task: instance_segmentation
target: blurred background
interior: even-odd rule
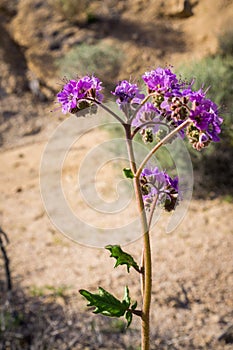
[[[140,77],[145,71],[161,66],[172,65],[174,70],[188,80],[195,77],[195,87],[210,88],[208,94],[218,105],[224,120],[220,142],[199,153],[190,149],[195,174],[193,200],[188,218],[168,244],[172,249],[165,253],[162,227],[155,245],[155,260],[162,264],[161,272],[157,272],[154,301],[163,312],[162,323],[155,311],[152,349],[230,349],[233,341],[232,321],[232,258],[233,148],[232,98],[233,88],[233,0],[192,0],[188,1],[176,0],[106,0],[102,1],[80,0],[0,0],[0,184],[1,190],[0,217],[2,230],[0,244],[0,294],[1,298],[0,331],[0,349],[111,349],[113,342],[116,349],[139,349],[138,326],[133,326],[131,333],[125,333],[124,324],[119,321],[109,323],[99,316],[96,322],[90,313],[86,315],[85,302],[76,294],[79,287],[97,287],[101,282],[111,286],[125,280],[123,274],[116,272],[112,280],[97,276],[106,265],[107,254],[87,247],[85,255],[81,248],[63,237],[51,224],[45,214],[39,191],[39,169],[40,159],[49,136],[64,118],[54,102],[56,93],[60,90],[64,76],[69,78],[93,73],[103,81],[106,91],[110,91],[120,79],[129,79],[140,82]],[[7,255],[9,259],[8,286],[6,277]],[[100,136],[93,135],[93,141],[105,135],[103,129]],[[133,282],[135,293],[140,295],[137,284]],[[190,267],[183,275],[181,268]],[[86,286],[77,285],[86,279]],[[77,258],[81,253],[83,258],[77,262]],[[107,274],[111,274],[112,264]],[[129,248],[135,251],[136,245]]]

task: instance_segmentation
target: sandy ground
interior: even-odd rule
[[[129,330],[125,332],[125,322],[94,315],[86,307],[86,301],[77,293],[80,288],[89,289],[94,292],[100,285],[122,299],[125,284],[129,286],[131,297],[140,304],[141,297],[138,275],[134,272],[127,274],[125,267],[113,269],[114,263],[105,249],[89,247],[95,243],[103,246],[100,229],[96,230],[96,235],[88,236],[87,224],[94,223],[94,227],[121,227],[123,222],[135,219],[135,208],[133,200],[119,216],[102,215],[96,210],[90,210],[88,203],[84,203],[80,193],[84,191],[93,205],[92,198],[93,189],[97,191],[101,200],[111,204],[118,198],[115,181],[121,182],[122,174],[114,163],[99,168],[98,158],[112,156],[111,149],[104,153],[96,147],[109,139],[109,133],[103,128],[89,130],[84,137],[79,138],[89,127],[89,120],[80,119],[77,132],[72,124],[61,130],[62,144],[52,143],[53,149],[42,175],[45,186],[44,195],[52,195],[56,218],[66,223],[70,237],[87,244],[78,244],[64,236],[47,215],[40,191],[40,167],[47,144],[56,128],[62,121],[58,113],[49,113],[56,108],[50,100],[55,90],[59,89],[60,75],[52,70],[49,63],[71,48],[74,42],[106,40],[123,51],[126,57],[119,73],[119,78],[134,77],[145,70],[158,65],[172,64],[176,65],[216,53],[218,45],[218,34],[232,26],[232,1],[227,0],[191,2],[196,4],[193,8],[193,16],[185,19],[166,17],[158,18],[157,7],[140,1],[129,1],[121,14],[124,2],[117,2],[116,13],[120,20],[111,22],[111,10],[108,14],[110,20],[90,24],[87,28],[78,28],[57,16],[52,16],[46,2],[19,1],[18,15],[11,21],[1,2],[1,30],[4,34],[0,39],[0,97],[1,101],[0,128],[0,226],[7,233],[10,243],[5,246],[10,262],[13,290],[6,294],[4,263],[0,253],[0,350],[107,350],[111,349],[140,350],[140,321],[135,317]],[[153,265],[153,276],[151,350],[231,350],[233,341],[233,247],[232,204],[220,198],[212,200],[198,200],[193,197],[186,215],[180,225],[170,234],[165,233],[169,217],[163,214],[151,234]],[[133,242],[124,247],[129,252],[140,262],[142,241],[137,231],[121,230],[120,241],[126,242],[133,238]],[[76,229],[75,221],[67,222],[66,208],[60,207],[59,187],[64,191],[71,212],[85,224]],[[89,182],[90,186],[79,186],[76,179],[82,165],[85,172],[80,180]],[[72,145],[61,166],[57,170],[57,161],[68,145]],[[39,85],[39,95],[29,89],[31,79]],[[95,149],[92,158],[93,163],[85,163],[91,149]],[[118,190],[125,202],[125,192]],[[58,40],[59,50],[53,48]],[[119,239],[117,228],[114,239]],[[65,33],[72,36],[68,42]]]
[[[169,216],[163,214],[152,233],[153,265],[152,329],[153,342],[162,349],[230,349],[231,345],[218,342],[218,338],[232,323],[232,294],[233,280],[232,239],[233,229],[231,223],[233,205],[220,200],[200,201],[192,199],[187,215],[177,229],[171,234],[164,233]],[[0,152],[1,200],[0,210],[2,226],[9,237],[11,243],[7,246],[15,293],[21,290],[29,301],[22,303],[34,304],[36,300],[50,300],[52,294],[56,305],[61,304],[65,311],[68,306],[64,301],[67,297],[69,306],[74,314],[85,311],[85,302],[78,293],[79,288],[95,290],[99,285],[120,297],[123,293],[124,285],[128,284],[133,299],[140,301],[140,290],[138,276],[133,272],[128,276],[123,266],[113,270],[114,261],[108,257],[108,252],[100,248],[93,248],[75,243],[62,235],[53,225],[47,215],[41,198],[39,176],[40,164],[47,142],[40,140],[33,143]],[[75,145],[64,163],[61,176],[68,200],[84,221],[102,225],[97,212],[85,214],[86,208],[76,200],[75,178],[79,164],[88,151],[110,136],[103,130],[89,132],[90,143],[80,139],[78,149]],[[136,319],[132,326],[133,333],[117,334],[120,340],[118,349],[134,349],[134,344],[139,344],[139,334],[133,332],[139,325]],[[97,348],[90,344],[86,349],[108,349],[112,340],[106,338],[96,320],[99,337]],[[125,247],[139,262],[142,243],[140,238]],[[105,180],[107,184],[116,169],[110,169],[106,178],[102,177],[97,183],[101,192]],[[86,311],[89,318],[87,322],[93,322],[95,316]],[[89,331],[83,326],[81,332],[87,336]],[[105,224],[115,225],[107,216]],[[54,293],[61,288],[61,296]],[[81,349],[77,340],[75,349]],[[98,318],[100,324],[106,321]],[[76,320],[75,326],[81,322]],[[132,208],[129,213],[134,214]],[[68,336],[67,331],[63,337]]]

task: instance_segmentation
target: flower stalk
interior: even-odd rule
[[[137,85],[125,80],[121,81],[112,93],[116,98],[116,102],[124,115],[125,119],[119,116],[103,103],[102,84],[99,79],[93,76],[85,76],[76,80],[67,81],[62,90],[57,95],[57,99],[62,108],[62,112],[85,116],[87,114],[95,114],[98,106],[106,111],[120,123],[124,129],[130,167],[123,169],[125,176],[133,182],[143,241],[141,265],[140,267],[131,255],[125,252],[117,245],[104,247],[111,252],[110,256],[116,259],[115,267],[122,265],[126,265],[128,273],[132,267],[139,273],[141,279],[142,305],[141,309],[136,309],[138,302],[132,302],[129,293],[128,287],[126,286],[123,300],[118,299],[101,287],[96,295],[85,290],[80,290],[80,294],[84,296],[89,302],[89,306],[95,306],[94,313],[99,313],[111,317],[125,317],[127,322],[127,328],[131,323],[133,315],[141,317],[141,350],[150,350],[150,316],[152,285],[152,259],[150,239],[153,215],[157,205],[168,211],[174,210],[181,199],[179,191],[179,181],[178,177],[171,178],[165,171],[161,171],[158,167],[153,167],[149,162],[156,151],[167,142],[172,142],[177,135],[181,137],[186,136],[195,149],[199,151],[213,142],[218,142],[221,129],[222,118],[218,115],[217,105],[206,97],[206,92],[201,89],[193,92],[192,85],[178,80],[170,68],[158,68],[144,74],[142,78],[147,87],[147,95],[143,93]],[[137,133],[142,134],[142,140],[146,143],[154,142],[154,134],[157,141],[138,167],[133,145],[133,140]],[[160,130],[161,126],[167,131]]]
[[[150,346],[150,307],[151,301],[152,279],[152,269],[151,252],[149,230],[142,194],[139,176],[135,176],[134,181],[134,187],[138,209],[139,214],[141,223],[141,227],[143,235],[142,264],[141,268],[142,274],[142,302],[141,325],[141,338],[142,350],[149,350]],[[131,169],[134,174],[137,172],[135,158],[133,149],[132,138],[130,135],[130,130],[129,125],[125,127],[126,134],[126,138],[128,153]]]
[[[188,119],[187,119],[180,125],[163,138],[162,140],[157,143],[154,147],[148,154],[144,159],[140,165],[136,173],[136,177],[140,176],[141,173],[145,165],[156,151],[163,145],[167,142],[175,135],[181,130],[187,126],[191,121]]]

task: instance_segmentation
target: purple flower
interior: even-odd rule
[[[189,116],[195,126],[200,132],[208,137],[210,141],[218,142],[220,140],[218,135],[221,131],[221,125],[223,120],[218,114],[218,108],[216,104],[212,101],[205,97],[205,92],[201,89],[197,91],[190,92],[189,99],[192,104]],[[202,138],[203,140],[203,135]]]
[[[150,210],[153,203],[156,199],[156,204],[160,204],[165,210],[170,211],[174,209],[177,203],[178,199],[178,176],[173,179],[164,171],[159,171],[158,167],[153,168],[144,168],[141,174],[140,179],[142,193],[145,206],[146,209]]]
[[[65,114],[69,112],[69,111],[77,106],[77,98],[75,89],[77,84],[78,83],[74,80],[71,80],[63,87],[62,91],[57,94],[57,99],[60,104],[61,102],[62,108],[62,112]]]
[[[64,86],[61,92],[57,93],[57,101],[61,104],[62,108],[62,112],[65,114],[69,112],[70,113],[76,113],[80,110],[92,106],[94,101],[102,102],[104,96],[100,92],[102,89],[101,83],[99,79],[93,76],[92,77],[88,76],[84,76],[84,77],[77,80],[71,80],[67,82]]]
[[[175,74],[168,68],[164,69],[159,67],[155,70],[153,70],[149,72],[145,72],[145,73],[142,77],[142,78],[146,84],[150,93],[152,92],[156,92],[165,94],[169,95],[172,91],[174,95],[176,93],[178,94],[180,89],[183,84],[179,83],[179,82]]]
[[[165,180],[166,180],[166,184],[177,192],[178,192],[178,185],[179,183],[177,175],[173,180],[168,174],[164,172]]]
[[[159,189],[163,187],[165,182],[166,181],[164,172],[159,171],[158,167],[155,167],[154,169],[150,167],[151,168],[144,168],[141,174],[141,178],[145,178],[147,183],[148,184],[152,185],[151,188],[152,193],[158,193]]]
[[[133,103],[140,104],[141,100],[145,97],[144,94],[141,93],[137,85],[131,83],[126,80],[123,80],[117,85],[115,89],[115,90],[111,93],[117,97],[117,101],[116,101],[120,106],[124,104],[131,103]]]
[[[195,130],[191,128],[192,135],[189,135],[189,129],[187,129],[187,133],[190,140],[195,148],[200,149],[208,145],[210,141],[219,142],[219,134],[221,131],[221,125],[223,120],[218,114],[218,108],[216,104],[206,97],[206,93],[201,88],[197,91],[192,90],[193,81],[188,86],[183,82],[179,82],[175,74],[172,73],[170,69],[156,68],[158,69],[145,73],[143,76],[143,80],[147,83],[149,93],[156,92],[153,103],[159,112],[160,116],[160,120],[168,122],[171,126],[176,127],[180,125],[185,120],[189,118],[192,120]],[[181,130],[179,133],[183,138],[185,134],[185,130]]]

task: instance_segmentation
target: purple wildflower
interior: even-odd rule
[[[62,108],[62,112],[65,114],[77,106],[77,100],[75,88],[76,88],[77,83],[75,80],[71,80],[63,87],[62,91],[57,94],[57,99],[60,104],[61,102]]]
[[[178,192],[178,187],[179,181],[178,183],[178,179],[177,175],[173,180],[167,173],[164,173],[165,178],[167,185],[168,185],[172,188]]]
[[[223,119],[218,116],[218,107],[214,102],[209,99],[205,98],[205,95],[202,90],[196,91],[198,92],[193,92],[190,96],[190,100],[192,103],[192,108],[190,112],[190,119],[193,120],[194,125],[201,131],[202,131],[209,137],[211,141],[217,142],[220,140],[218,135],[221,131],[220,125],[222,124]]]
[[[126,80],[123,80],[117,85],[115,89],[115,90],[111,93],[117,97],[117,102],[119,106],[124,105],[122,104],[133,103],[140,104],[141,100],[145,97],[144,94],[141,93],[137,85],[131,83]]]
[[[71,80],[67,82],[64,86],[61,92],[57,93],[57,101],[61,104],[62,108],[62,112],[65,114],[69,112],[70,113],[75,113],[82,109],[92,106],[94,101],[102,102],[103,96],[100,92],[102,89],[101,83],[99,79],[93,76],[92,77],[88,76],[84,76],[84,77],[77,80]]]
[[[163,206],[165,210],[170,211],[174,209],[177,203],[178,199],[178,176],[173,179],[164,171],[161,172],[157,167],[153,168],[145,168],[142,172],[140,178],[142,194],[146,209],[150,210],[153,203],[156,199],[157,203],[155,204],[159,204]]]
[[[173,91],[173,94],[178,94],[180,89],[183,84],[180,83],[177,78],[175,74],[168,68],[164,69],[159,67],[155,70],[153,70],[149,72],[145,72],[145,73],[142,77],[148,88],[149,92],[149,93],[154,92],[158,92],[159,94],[164,93],[162,94],[170,95]]]
[[[218,142],[219,140],[219,134],[221,131],[222,118],[219,117],[217,105],[211,100],[206,98],[206,93],[201,89],[197,91],[193,91],[192,88],[194,81],[187,86],[184,82],[179,82],[175,74],[168,68],[164,69],[159,68],[145,73],[142,78],[147,85],[149,93],[155,92],[156,93],[153,99],[153,103],[159,111],[161,121],[164,120],[174,127],[178,126],[184,121],[189,119],[193,122],[193,127],[187,127],[187,133],[188,137],[195,148],[199,150],[208,145],[211,141]],[[179,133],[183,138],[186,130],[181,130]]]
[[[165,176],[164,172],[160,172],[157,166],[153,169],[154,168],[144,168],[141,174],[141,178],[142,178],[146,179],[146,183],[151,185],[151,189],[150,190],[153,194],[158,193],[159,190],[164,186],[165,180]]]

